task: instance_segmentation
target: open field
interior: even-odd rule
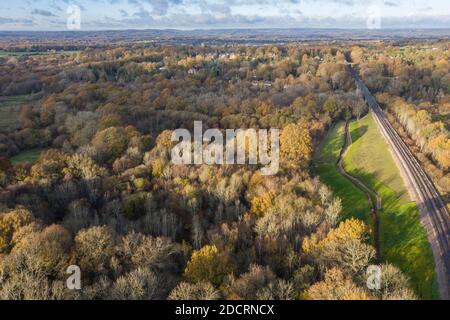
[[[28,52],[24,51],[16,52],[0,50],[0,57],[15,56],[24,56],[39,55],[43,55],[48,53],[46,52],[37,52],[39,51],[33,52]]]
[[[25,163],[32,164],[36,163],[39,158],[40,155],[44,149],[42,148],[34,148],[36,149],[31,149],[23,151],[10,159],[13,165],[21,164]]]
[[[0,108],[5,107],[14,106],[22,103],[28,99],[28,95],[19,95],[17,96],[12,96],[0,97]]]
[[[9,131],[17,129],[19,122],[20,109],[22,104],[28,99],[28,95],[19,95],[21,96],[16,96],[0,97],[0,132]]]
[[[382,208],[379,212],[379,234],[382,259],[398,266],[411,278],[413,286],[421,298],[429,299],[438,297],[434,268],[434,262],[432,253],[425,230],[420,223],[419,216],[419,211],[415,203],[411,202],[405,186],[385,141],[378,130],[372,116],[368,116],[357,122],[353,122],[350,127],[353,143],[344,161],[345,170],[359,178],[378,192],[382,199]]]
[[[337,171],[336,166],[340,152],[344,144],[345,122],[340,122],[332,128],[329,134],[320,148],[315,158],[315,162],[317,165],[317,172],[320,177],[321,181],[330,187],[336,195],[342,199],[343,209],[342,219],[346,219],[351,217],[355,217],[362,220],[368,225],[372,225],[372,219],[370,215],[370,207],[365,194]]]
[[[372,117],[369,115],[357,122],[350,123],[350,130],[352,137],[353,144],[346,158],[352,160],[343,162],[349,165],[352,163],[357,164],[357,169],[359,169],[369,176],[375,177],[378,184],[383,184],[395,191],[398,201],[401,203],[411,202],[408,192],[388,149],[388,146],[380,134]],[[362,141],[358,142],[359,138]]]
[[[20,51],[17,52],[0,50],[0,57],[17,56],[24,56],[41,55],[60,54],[73,54],[78,52],[80,51],[63,51],[65,50],[53,52],[54,51],[38,51],[34,52]]]

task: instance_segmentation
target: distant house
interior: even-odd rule
[[[188,71],[188,74],[193,74],[191,75],[197,74],[198,71],[194,68],[190,68]]]
[[[252,86],[257,87],[270,87],[272,86],[272,82],[270,81],[260,81],[254,80],[251,82]]]

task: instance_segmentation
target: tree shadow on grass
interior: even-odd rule
[[[362,125],[364,126],[361,126],[351,129],[350,132],[352,139],[352,143],[356,143],[355,142],[366,134],[368,130],[368,126],[366,125]]]
[[[402,204],[399,200],[402,195],[380,182],[371,175],[356,169],[349,172],[356,176],[372,188],[375,189],[382,198],[382,209],[378,212],[381,252],[383,260],[391,262],[401,268],[411,279],[411,285],[420,297],[429,299],[433,297],[434,266],[434,262],[430,246],[427,237],[426,231],[420,223],[420,214],[415,202],[410,202]]]

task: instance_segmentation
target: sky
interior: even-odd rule
[[[211,29],[234,28],[385,28],[450,28],[450,0],[241,0],[101,0],[0,0],[0,30],[58,30],[71,30],[142,29]]]

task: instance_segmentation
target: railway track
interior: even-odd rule
[[[408,184],[411,195],[417,203],[421,212],[421,221],[427,231],[429,241],[431,245],[435,261],[437,278],[439,286],[439,290],[441,298],[446,300],[450,300],[450,216],[437,190],[430,179],[421,167],[418,161],[386,118],[380,107],[366,86],[359,78],[353,68],[349,67],[352,75],[358,87],[361,91],[365,99],[371,110],[375,120],[382,134],[389,145],[392,152],[406,183]]]

